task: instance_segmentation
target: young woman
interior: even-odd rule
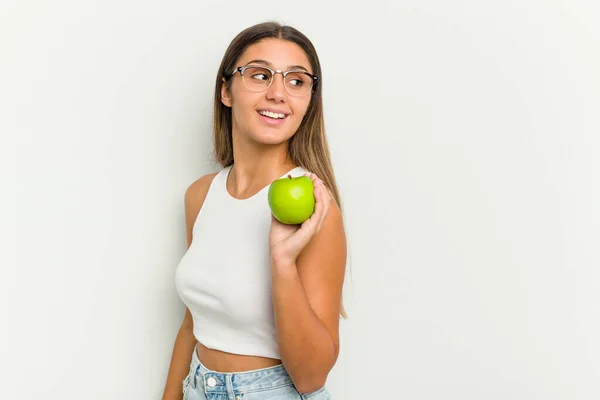
[[[339,349],[339,318],[345,316],[341,298],[346,262],[346,240],[340,204],[324,129],[320,62],[312,43],[299,30],[274,23],[263,23],[244,30],[230,43],[219,68],[215,90],[214,119],[214,149],[217,160],[223,167],[219,172],[203,176],[189,186],[185,194],[188,249],[177,268],[175,281],[178,292],[186,307],[186,313],[175,342],[163,399],[212,399],[241,400],[331,398],[325,386],[328,375],[337,360]],[[302,225],[284,225],[271,215],[267,194],[271,183],[279,177],[310,175],[314,185],[315,211]]]

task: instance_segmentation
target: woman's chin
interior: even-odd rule
[[[271,133],[267,132],[263,132],[258,135],[253,135],[253,140],[258,143],[265,145],[277,145],[286,142],[293,135],[282,135],[281,132],[275,132]]]

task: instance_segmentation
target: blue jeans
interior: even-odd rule
[[[189,373],[183,382],[183,400],[265,400],[269,399],[278,400],[302,400],[306,399],[317,400],[331,400],[332,398],[325,387],[310,393],[302,393],[298,392],[284,366],[282,365],[249,371],[229,373],[223,373],[210,370],[200,363],[195,347],[194,349]]]

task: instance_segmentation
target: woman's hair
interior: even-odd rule
[[[213,132],[214,154],[216,160],[222,167],[226,167],[234,163],[233,155],[232,122],[231,108],[224,105],[221,100],[221,86],[224,78],[228,86],[230,73],[237,67],[236,63],[248,47],[264,39],[273,38],[285,40],[296,44],[303,49],[310,62],[313,74],[318,76],[319,80],[315,84],[307,111],[297,131],[289,140],[288,153],[293,163],[317,175],[330,190],[337,204],[341,208],[341,200],[336,183],[325,133],[322,96],[322,74],[321,67],[317,53],[311,41],[303,34],[295,28],[274,22],[266,22],[249,27],[238,34],[232,41],[226,51],[218,71],[215,87]],[[344,319],[347,315],[342,302],[340,313]]]

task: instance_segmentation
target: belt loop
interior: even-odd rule
[[[195,369],[194,371],[193,378],[193,387],[195,390],[198,384],[197,377],[199,372],[200,366],[200,364],[198,364]]]

